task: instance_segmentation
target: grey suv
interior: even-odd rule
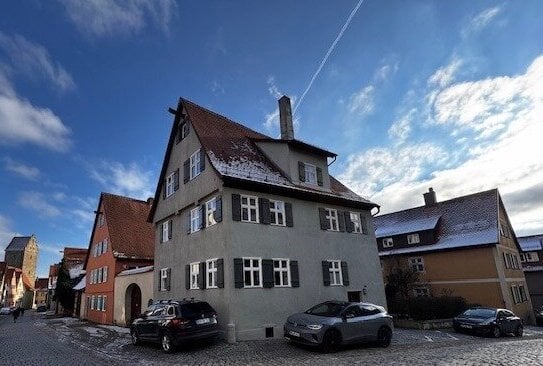
[[[321,346],[324,352],[335,352],[343,344],[362,342],[376,342],[381,346],[385,347],[389,346],[392,338],[393,325],[392,318],[383,307],[369,303],[358,303],[338,301],[328,301],[317,305],[304,312],[289,316],[284,326],[284,336],[297,343],[317,346]]]
[[[217,312],[205,301],[185,300],[178,301],[172,300],[164,300],[155,302],[139,317],[132,322],[130,331],[133,345],[137,345],[144,341],[160,343],[164,352],[168,353],[173,351],[175,347],[185,342],[207,338],[216,338],[218,335]]]

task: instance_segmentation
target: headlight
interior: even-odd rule
[[[324,325],[319,325],[313,324],[315,325],[307,325],[307,328],[313,330],[320,330],[323,326]]]

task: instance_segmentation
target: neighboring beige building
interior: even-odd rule
[[[487,306],[510,309],[522,318],[528,324],[533,324],[534,318],[528,288],[521,264],[519,243],[510,223],[507,213],[497,189],[477,193],[437,203],[435,192],[431,189],[424,195],[425,205],[375,217],[377,242],[385,279],[392,268],[399,266],[410,266],[418,272],[420,281],[412,287],[412,296],[423,296],[447,294],[464,297],[468,302]]]
[[[114,318],[113,323],[122,326],[129,326],[132,320],[142,313],[152,299],[153,293],[153,266],[147,266],[123,271],[118,274],[115,279],[114,300]]]

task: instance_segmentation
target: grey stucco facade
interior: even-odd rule
[[[361,209],[359,205],[336,205],[298,197],[296,194],[282,195],[272,185],[260,191],[249,185],[233,187],[226,183],[207,156],[204,170],[197,176],[186,182],[180,177],[178,190],[168,197],[163,196],[164,183],[157,191],[153,222],[156,228],[155,245],[154,299],[172,299],[193,298],[207,301],[217,310],[220,327],[226,333],[228,325],[235,327],[237,340],[262,339],[270,336],[272,327],[274,337],[283,337],[283,325],[288,315],[302,311],[320,302],[333,299],[348,300],[348,292],[359,293],[362,300],[387,306],[370,209]],[[240,208],[235,206],[235,195],[253,196],[261,199],[281,201],[291,206],[292,227],[242,221],[233,213]],[[330,192],[330,180],[326,156],[319,156],[312,152],[305,153],[281,144],[271,143],[261,147],[267,157],[279,166],[290,179],[297,180],[298,160],[321,167],[323,174],[323,185],[314,191]],[[319,219],[319,207],[359,213],[368,225],[367,233],[322,230]],[[171,137],[168,158],[164,163],[162,177],[178,170],[183,171],[184,162],[196,151],[205,148],[192,128],[191,133],[178,143]],[[187,266],[192,263],[202,263],[212,259],[220,259],[220,284],[217,288],[189,289]],[[222,214],[218,223],[190,234],[190,211],[216,197],[221,197]],[[262,276],[264,260],[288,260],[291,265],[296,265],[298,276],[293,273],[293,266],[287,270],[290,280],[285,287],[264,287]],[[244,258],[261,259],[259,286],[240,289],[239,269],[234,263]],[[346,263],[345,285],[325,285],[322,262],[330,260]],[[166,220],[172,224],[171,239],[162,242],[162,225]],[[161,269],[168,269],[169,276],[167,289],[161,285]]]

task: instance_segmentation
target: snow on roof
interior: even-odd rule
[[[441,216],[431,216],[429,217],[420,218],[389,225],[383,226],[378,227],[375,232],[376,237],[378,238],[410,233],[433,229],[436,227],[437,223]]]
[[[154,267],[154,266],[150,265],[152,266],[147,266],[131,269],[122,271],[116,276],[124,276],[142,273],[153,271]]]
[[[531,235],[533,236],[518,237],[519,244],[523,252],[531,251],[535,251],[542,250],[543,248],[543,235]]]
[[[523,271],[526,272],[536,272],[543,271],[543,266],[525,266],[527,267],[523,267]]]
[[[422,228],[430,226],[435,219],[440,217],[436,230],[437,240],[435,244],[419,244],[403,248],[380,250],[379,255],[381,256],[460,248],[479,245],[496,244],[499,236],[498,229],[498,211],[499,193],[497,189],[493,189],[436,203],[430,207],[422,206],[375,217],[374,221],[376,228],[376,237],[383,237],[377,233],[390,231],[397,228],[401,229],[417,227]],[[408,233],[403,230],[395,230],[397,235]]]
[[[74,286],[73,289],[74,290],[81,290],[85,288],[86,286],[86,276],[83,276],[79,283]]]

